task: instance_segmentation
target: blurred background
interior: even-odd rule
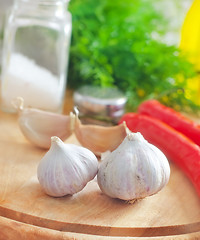
[[[183,32],[183,26],[186,20],[187,13],[195,1],[189,0],[129,0],[121,1],[117,0],[113,2],[106,0],[97,1],[91,0],[71,0],[69,4],[69,10],[72,14],[73,26],[69,63],[68,82],[68,88],[75,89],[83,85],[93,85],[105,87],[116,87],[124,91],[128,99],[127,110],[135,110],[140,102],[146,99],[155,98],[166,104],[178,110],[199,112],[200,100],[200,90],[199,71],[195,65],[195,60],[188,56],[190,40],[191,35],[188,31],[192,20],[194,23],[193,31],[198,28],[199,22],[194,19],[187,19],[187,23]],[[0,50],[2,50],[2,45],[3,31],[6,13],[9,9],[13,1],[11,0],[0,0]]]
[[[0,0],[0,55],[1,57],[2,48],[2,44],[3,32],[4,28],[5,20],[6,15],[9,10],[9,9],[13,3],[13,0]]]
[[[185,16],[186,13],[191,5],[192,1],[193,0],[148,0],[156,3],[158,10],[163,12],[162,13],[169,19],[169,23],[171,27],[171,32],[167,33],[166,36],[166,42],[170,44],[179,44],[180,38],[180,29],[183,23]],[[12,5],[14,1],[15,0],[0,0],[0,26],[1,32],[2,34],[4,24],[5,22],[5,16],[9,9]],[[73,0],[70,1],[73,2]]]

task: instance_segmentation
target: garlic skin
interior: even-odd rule
[[[67,144],[63,143],[61,139],[54,135],[51,139],[51,146],[48,152],[44,156],[38,165],[37,174],[39,182],[45,192],[49,195],[55,197],[61,197],[69,194],[72,195],[82,190],[86,185],[90,181],[96,176],[98,169],[98,161],[96,157],[92,152],[87,149],[83,147],[71,144]]]
[[[57,136],[63,140],[63,141],[67,139],[72,133],[73,129],[71,127],[71,117],[66,115],[58,114],[37,109],[33,108],[24,108],[23,105],[23,99],[21,98],[17,98],[13,103],[14,107],[18,110],[18,122],[20,129],[27,140],[28,140],[35,145],[38,146],[42,148],[48,149],[51,145],[51,136]]]
[[[103,153],[107,151],[112,151],[118,147],[123,140],[127,134],[127,128],[125,122],[122,124],[115,126],[110,126],[110,127],[95,125],[90,124],[86,124],[86,125],[82,124],[78,117],[77,113],[74,118],[75,123],[74,124],[74,132],[76,137],[81,145],[87,148],[92,151],[95,155],[100,156],[102,152]]]
[[[113,198],[118,198],[124,200],[135,200],[147,197],[156,193],[159,191],[168,183],[170,175],[170,167],[167,159],[163,153],[156,147],[145,140],[139,131],[138,133],[129,133],[124,140],[116,150],[105,156],[103,160],[100,165],[97,177],[98,184],[103,193]]]

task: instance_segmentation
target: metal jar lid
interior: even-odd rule
[[[75,91],[73,96],[74,104],[78,109],[80,113],[81,116],[86,117],[91,120],[92,119],[96,119],[96,123],[106,122],[110,122],[114,124],[116,124],[124,113],[125,111],[125,107],[127,99],[121,91],[116,88],[104,88],[96,86],[82,86],[84,87],[80,87],[77,91]]]

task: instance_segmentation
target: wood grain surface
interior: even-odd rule
[[[35,239],[39,240],[52,239],[139,239],[200,239],[200,201],[193,186],[182,172],[170,161],[171,173],[170,181],[167,186],[157,194],[132,204],[105,196],[100,190],[95,179],[89,183],[82,191],[72,196],[67,196],[60,198],[55,198],[47,196],[42,190],[37,179],[36,174],[38,163],[47,151],[34,146],[24,138],[18,126],[17,119],[17,115],[0,112],[0,239],[7,240]],[[73,134],[66,142],[79,144]],[[70,110],[71,102],[64,107],[66,113]]]

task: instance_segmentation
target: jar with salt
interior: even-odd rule
[[[71,15],[67,9],[68,0],[15,0],[13,7],[10,12],[5,29],[2,59],[1,84],[1,107],[3,111],[12,112],[14,109],[11,103],[17,97],[22,97],[24,100],[24,105],[28,107],[33,107],[54,112],[61,112],[62,110],[67,78],[67,70],[71,33]]]

